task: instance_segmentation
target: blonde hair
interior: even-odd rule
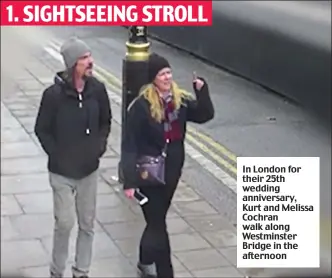
[[[159,95],[157,91],[155,86],[153,84],[149,84],[144,86],[143,86],[140,92],[139,96],[143,97],[149,102],[151,115],[157,122],[161,122],[164,118],[164,108]],[[190,93],[182,89],[180,89],[178,85],[174,82],[172,82],[171,90],[173,95],[173,100],[175,107],[176,110],[180,108],[182,104],[183,105],[186,105],[184,100],[189,100],[193,99],[193,95]]]

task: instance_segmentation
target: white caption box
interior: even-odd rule
[[[319,211],[320,203],[320,166],[318,157],[237,157],[237,268],[315,268],[320,266],[320,215]]]

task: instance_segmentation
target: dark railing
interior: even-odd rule
[[[149,35],[157,39],[189,52],[218,66],[228,70],[265,87],[300,104],[304,107],[318,113],[328,119],[331,119],[331,4],[319,5],[312,2],[301,2],[295,3],[279,2],[278,6],[274,6],[273,2],[265,1],[257,2],[213,1],[213,26],[209,27],[149,27]]]

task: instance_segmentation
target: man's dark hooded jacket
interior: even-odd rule
[[[35,132],[44,150],[48,155],[48,168],[50,172],[74,179],[82,179],[98,169],[101,157],[106,149],[108,136],[110,132],[112,115],[109,100],[105,86],[94,77],[88,77],[86,81],[85,87],[82,93],[78,93],[71,83],[64,78],[64,72],[59,72],[55,78],[55,82],[43,92],[43,94],[35,126]]]

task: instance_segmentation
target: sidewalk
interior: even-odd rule
[[[36,59],[31,59],[26,70],[22,70],[15,78],[15,88],[1,97],[1,272],[18,271],[30,277],[47,277],[50,256],[53,221],[52,212],[52,197],[48,181],[45,155],[41,149],[33,133],[35,118],[43,89],[52,82],[54,73]],[[168,218],[168,224],[171,240],[176,277],[244,277],[236,268],[236,230],[212,206],[192,189],[189,185],[182,181],[176,193]],[[133,202],[126,200],[123,196],[120,185],[111,178],[117,174],[120,140],[120,126],[116,120],[120,118],[120,107],[115,103],[111,103],[115,115],[109,140],[108,149],[101,162],[98,195],[98,208],[93,263],[90,277],[136,277],[135,267],[137,260],[137,247],[144,223],[139,207]],[[73,260],[76,234],[73,230],[71,244],[70,259],[68,266],[68,277],[71,277],[69,265]]]

